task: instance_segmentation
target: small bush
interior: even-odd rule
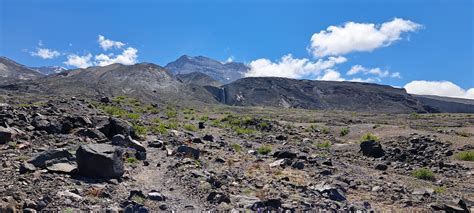
[[[140,114],[136,113],[128,113],[127,116],[129,119],[137,120],[142,116]]]
[[[137,135],[141,135],[142,136],[147,134],[148,130],[149,129],[145,126],[137,125],[133,125],[132,127],[135,132]]]
[[[434,193],[439,194],[445,193],[446,191],[446,187],[440,186],[438,188],[437,186],[434,190]]]
[[[340,131],[340,136],[344,136],[348,134],[349,134],[350,130],[346,127],[344,129],[343,127]]]
[[[233,149],[233,150],[237,152],[241,152],[242,150],[242,149],[241,145],[237,144],[238,143],[234,143],[229,146]]]
[[[105,112],[110,115],[115,116],[121,117],[129,113],[125,110],[119,107],[115,106],[102,106],[101,109]]]
[[[463,151],[459,152],[456,156],[456,157],[458,160],[469,161],[474,161],[474,151]]]
[[[197,127],[195,125],[191,124],[184,124],[183,128],[186,130],[195,132],[196,130],[197,132]]]
[[[170,110],[166,111],[165,115],[169,118],[172,118],[177,116],[177,112],[175,111]]]
[[[427,180],[433,180],[435,179],[434,174],[430,169],[426,168],[421,168],[416,170],[412,173],[413,177],[420,179]]]
[[[414,112],[412,112],[411,114],[410,112],[409,118],[412,119],[419,119],[421,117],[418,113]]]
[[[330,129],[327,127],[322,127],[320,131],[321,131],[321,133],[325,134],[329,134],[330,133]]]
[[[127,159],[126,157],[126,162],[130,164],[134,164],[138,163],[138,159],[137,159],[133,157],[128,157]]]
[[[328,140],[324,141],[323,143],[318,143],[316,146],[319,148],[323,148],[328,149],[332,146],[331,145],[330,141],[326,141]]]
[[[238,128],[234,128],[234,132],[235,131],[237,135],[252,134],[256,131],[254,130],[245,128],[241,128],[237,127]]]
[[[380,139],[377,136],[369,132],[370,133],[368,133],[364,135],[360,138],[360,142],[369,141],[377,141]]]
[[[209,120],[209,118],[206,114],[205,116],[202,116],[198,119],[201,121],[205,122]]]
[[[161,123],[158,124],[153,126],[152,126],[151,130],[153,133],[166,134],[168,131],[165,124]]]
[[[265,155],[271,152],[272,151],[272,147],[269,145],[263,145],[259,147],[259,149],[258,147],[256,151],[258,154]]]

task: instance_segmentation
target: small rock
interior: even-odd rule
[[[212,142],[214,141],[214,137],[211,135],[206,134],[203,138],[203,140],[207,141]]]
[[[196,159],[196,160],[199,159],[200,153],[200,151],[199,150],[188,146],[182,145],[176,149],[176,153],[180,153],[184,155],[186,157],[190,157]]]
[[[164,196],[161,194],[155,191],[151,191],[153,192],[148,193],[148,199],[155,201],[164,201],[166,199],[165,196]]]
[[[122,153],[120,150],[113,146],[105,144],[88,144],[86,145],[81,145],[76,152],[76,159],[78,167],[78,170],[81,175],[96,178],[117,178],[122,176],[124,172],[124,169],[122,157]]]
[[[361,151],[363,155],[376,158],[382,157],[385,154],[380,143],[372,140],[367,140],[369,141],[363,141],[360,145],[360,151]]]
[[[379,170],[384,171],[388,169],[388,166],[387,165],[383,163],[380,163],[375,165],[375,169]]]

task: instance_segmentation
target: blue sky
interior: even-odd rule
[[[228,0],[188,1],[183,0],[151,1],[50,0],[0,0],[0,54],[29,66],[57,65],[74,68],[64,63],[72,56],[84,57],[90,55],[90,65],[104,65],[110,62],[117,62],[117,57],[128,51],[124,63],[141,62],[152,62],[163,66],[184,54],[193,55],[202,55],[224,61],[229,58],[252,65],[254,69],[253,75],[274,75],[287,77],[334,80],[361,80],[402,87],[415,81],[410,90],[414,93],[422,93],[474,98],[474,88],[473,47],[473,3],[469,0],[415,0],[379,1],[373,0],[353,1],[331,0],[316,1],[304,0],[250,0],[232,1]],[[345,39],[364,39],[359,44],[368,46],[340,46],[340,37],[326,29],[333,25],[342,32],[353,33],[346,24],[352,22],[362,28],[374,24],[371,31],[377,35],[388,35],[381,30],[383,23],[391,23],[396,18],[411,24],[411,28],[401,28],[383,39],[380,44],[366,44],[373,41],[353,36]],[[317,66],[317,61],[323,62],[334,61],[336,56],[346,59],[329,66]],[[111,42],[112,46],[99,46],[98,35]],[[313,34],[324,34],[326,41],[311,41]],[[47,49],[55,52],[47,52],[48,59],[41,58],[38,49]],[[348,71],[357,66],[356,74],[348,75]],[[433,90],[433,87],[448,88],[443,91]],[[290,53],[292,58],[281,59]],[[319,48],[321,55],[314,54]],[[102,54],[101,60],[94,59]],[[321,53],[323,47],[327,53]],[[424,91],[415,91],[420,87]]]

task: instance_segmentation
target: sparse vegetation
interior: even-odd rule
[[[128,157],[127,159],[126,157],[126,162],[130,164],[134,164],[138,163],[138,159],[137,159],[134,157]]]
[[[135,125],[132,126],[133,129],[137,135],[141,135],[142,136],[147,134],[148,130],[149,129],[145,126],[135,124]]]
[[[238,143],[234,143],[229,146],[233,149],[233,150],[237,152],[241,152],[242,150],[242,149],[241,145],[237,144]]]
[[[316,144],[317,147],[320,148],[329,149],[331,146],[331,142],[327,140],[321,143]]]
[[[456,159],[464,161],[474,161],[474,151],[470,150],[471,151],[463,151],[459,152],[456,156]]]
[[[195,125],[191,124],[184,124],[183,127],[185,130],[192,131],[194,132],[197,131],[197,127]]]
[[[441,186],[434,188],[434,193],[439,194],[445,193],[446,191],[446,187],[442,186]]]
[[[272,151],[272,147],[269,145],[264,145],[260,146],[260,147],[256,149],[256,151],[258,154],[265,155],[271,152]]]
[[[347,135],[347,133],[348,135],[350,131],[349,128],[345,127],[341,129],[340,132],[340,136],[342,136],[342,137]]]
[[[414,170],[412,174],[412,176],[419,179],[428,180],[433,180],[435,179],[434,174],[429,168],[419,168],[421,169]]]
[[[412,112],[411,114],[410,112],[409,118],[412,119],[418,119],[422,117],[417,113],[415,112]]]
[[[168,118],[172,118],[177,117],[177,112],[172,110],[168,110],[168,112],[167,110],[165,114]]]
[[[360,142],[367,141],[379,141],[379,138],[375,135],[369,132],[370,133],[367,133],[360,138]]]

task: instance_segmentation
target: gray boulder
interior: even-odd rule
[[[86,145],[81,145],[76,152],[76,158],[78,169],[79,174],[85,176],[95,178],[118,178],[122,176],[124,172],[124,169],[122,157],[122,151],[116,147],[111,145],[105,144],[88,144]]]
[[[377,158],[384,156],[385,153],[380,143],[372,140],[366,140],[368,141],[363,141],[360,145],[360,150],[364,156],[372,157]]]
[[[11,141],[16,133],[13,129],[10,128],[0,127],[0,144],[5,144]]]

